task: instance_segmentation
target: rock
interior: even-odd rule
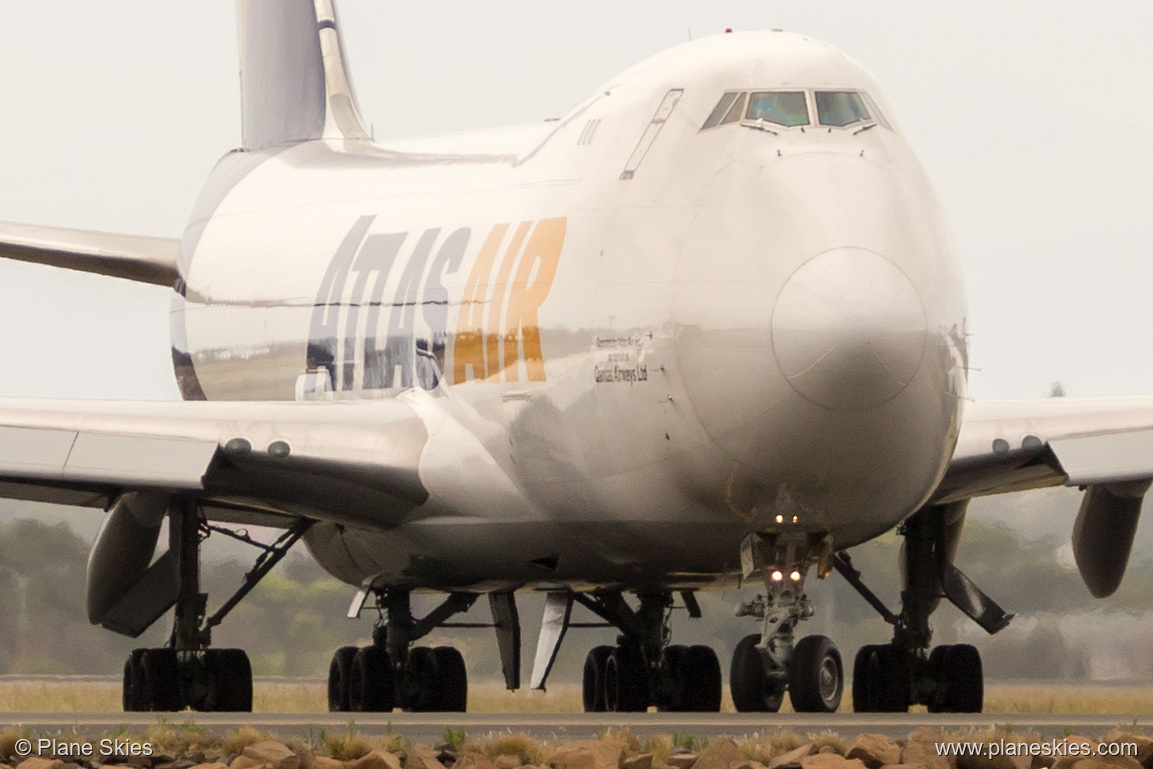
[[[1058,760],[1053,769],[1059,769],[1065,765],[1072,769],[1142,769],[1141,765],[1135,758],[1119,756],[1105,756],[1075,757],[1072,756]],[[1066,761],[1071,762],[1066,765]]]
[[[803,758],[801,762],[802,769],[866,769],[864,764],[858,759],[847,759],[834,753],[817,753],[817,754]]]
[[[667,764],[674,769],[692,769],[693,765],[697,762],[698,758],[697,754],[689,753],[678,753],[668,757]]]
[[[700,752],[698,760],[693,765],[694,769],[730,769],[737,764],[747,760],[745,755],[730,737],[721,737],[711,743]]]
[[[423,746],[415,746],[409,752],[407,760],[405,763],[405,769],[446,769],[438,757],[438,753],[430,748]],[[314,767],[314,769],[336,769],[325,767]]]
[[[229,769],[227,764],[220,762],[209,762],[207,763],[202,763],[194,765],[191,769]]]
[[[618,769],[621,758],[621,750],[616,746],[605,741],[596,740],[575,743],[555,753],[545,762],[550,769]]]
[[[643,753],[634,755],[624,759],[621,763],[621,769],[652,769],[653,761],[653,753]]]
[[[937,744],[945,741],[945,737],[940,731],[929,728],[922,728],[914,731],[909,737],[905,746],[901,752],[900,764],[919,764],[928,769],[956,769],[955,757],[949,756],[941,756],[937,754]]]
[[[748,759],[734,766],[733,769],[768,769],[765,765],[757,761]],[[799,764],[796,765],[799,769]]]
[[[882,769],[929,769],[924,763],[897,763],[895,764],[888,764],[880,768]]]
[[[453,769],[496,769],[495,764],[486,756],[476,751],[463,751],[457,757],[453,765]]]
[[[401,769],[401,765],[399,759],[391,753],[378,749],[372,751],[358,759],[352,765],[352,769]]]
[[[64,762],[57,759],[52,759],[37,757],[31,757],[22,761],[17,765],[16,769],[63,769]]]
[[[493,762],[497,769],[518,769],[522,764],[521,760],[516,756],[505,754],[500,754],[493,758]]]
[[[1131,742],[1137,744],[1137,753],[1136,760],[1146,769],[1153,767],[1153,739],[1142,734],[1128,733],[1121,733],[1111,740],[1111,742]]]
[[[788,752],[779,755],[772,758],[767,765],[767,769],[800,769],[802,759],[808,756],[814,755],[817,751],[817,747],[815,743],[809,743]]]
[[[965,755],[956,757],[956,766],[960,769],[1031,769],[1032,761],[1032,756],[1012,756],[998,755],[991,758],[984,756]]]
[[[229,769],[300,769],[301,762],[299,757],[284,744],[276,741],[269,740],[252,744],[244,748],[241,754],[229,764]],[[394,769],[400,769],[398,764]]]
[[[868,769],[878,769],[887,764],[898,764],[901,759],[901,748],[894,740],[884,735],[867,733],[861,733],[853,740],[845,754],[848,759],[860,759]]]

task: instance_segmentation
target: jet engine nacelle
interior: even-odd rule
[[[1125,483],[1092,485],[1085,491],[1072,535],[1073,553],[1082,579],[1094,597],[1103,598],[1115,593],[1124,575],[1134,538],[1144,496],[1151,483],[1150,479]]]
[[[103,624],[108,614],[142,578],[149,567],[157,545],[162,524],[168,508],[169,497],[164,494],[144,492],[130,492],[121,495],[113,505],[97,536],[88,560],[87,569],[87,612],[91,624]]]

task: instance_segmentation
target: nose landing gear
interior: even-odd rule
[[[744,637],[734,652],[730,674],[730,689],[736,709],[741,712],[777,712],[787,690],[793,707],[798,712],[836,712],[842,699],[844,683],[843,663],[838,649],[831,639],[820,635],[806,636],[794,644],[794,633],[797,623],[813,616],[814,608],[804,591],[804,581],[811,564],[810,553],[820,553],[827,549],[824,538],[813,540],[810,535],[753,534],[742,543],[742,565],[746,578],[761,574],[768,594],[738,608],[738,615],[752,615],[762,620],[762,632]]]

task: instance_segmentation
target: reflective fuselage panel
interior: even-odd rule
[[[941,207],[878,86],[860,67],[830,46],[785,33],[744,33],[701,39],[656,56],[609,83],[562,120],[531,127],[370,147],[310,142],[263,154],[234,153],[222,160],[204,193],[185,237],[181,291],[173,309],[174,356],[186,396],[212,399],[403,398],[426,420],[430,437],[419,471],[432,496],[403,525],[381,532],[316,526],[309,543],[327,568],[352,583],[368,577],[429,587],[508,583],[719,585],[736,570],[743,534],[783,527],[830,534],[839,549],[881,534],[916,509],[935,487],[953,450],[964,387],[965,331],[963,293]],[[846,126],[782,126],[742,119],[701,130],[724,93],[778,91],[864,92],[885,120]]]

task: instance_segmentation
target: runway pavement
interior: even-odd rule
[[[626,728],[636,734],[687,732],[713,737],[723,735],[738,737],[782,729],[802,734],[829,731],[850,738],[862,732],[881,733],[898,739],[923,726],[961,732],[1011,724],[1015,732],[1034,731],[1047,738],[1073,733],[1088,737],[1104,733],[1122,725],[1146,732],[1153,729],[1153,714],[1079,715],[1022,714],[966,715],[900,714],[685,714],[663,713],[629,714],[424,714],[408,713],[376,714],[267,714],[215,714],[186,712],[163,714],[114,713],[28,713],[0,714],[0,725],[25,727],[36,733],[76,735],[85,739],[123,729],[136,733],[160,722],[175,725],[194,723],[220,734],[241,727],[251,727],[287,738],[305,736],[323,729],[330,734],[348,729],[351,722],[360,734],[371,735],[389,732],[405,736],[412,741],[431,744],[442,740],[446,727],[463,728],[473,739],[497,732],[525,733],[536,739],[587,740],[606,728]]]

